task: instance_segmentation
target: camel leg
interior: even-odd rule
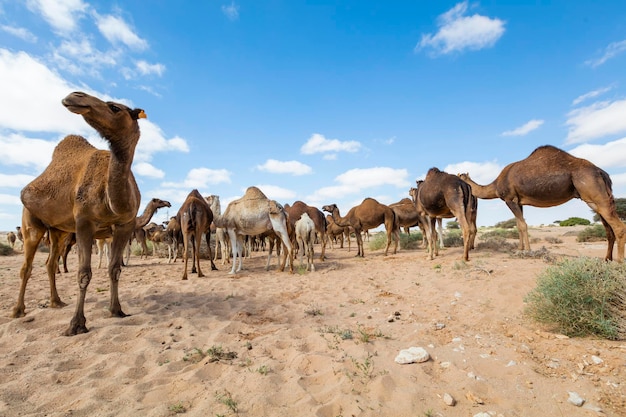
[[[437,226],[439,242],[439,246],[442,248],[444,248],[445,247],[443,237],[442,218],[437,218]]]
[[[218,270],[213,260],[212,251],[210,241],[210,237],[211,233],[210,229],[209,229],[206,234],[206,238],[208,250],[208,257],[210,261],[211,265],[211,270]],[[216,249],[216,255],[217,253],[217,247]]]
[[[119,227],[115,230],[111,243],[108,243],[104,246],[110,248],[106,251],[109,253],[109,267],[108,269],[110,281],[110,304],[109,309],[111,316],[120,317],[126,317],[127,315],[122,311],[119,299],[119,294],[118,289],[122,263],[123,253],[124,248],[132,232],[134,225],[130,225],[129,230],[124,230]]]
[[[183,275],[182,280],[186,280],[188,279],[187,270],[188,266],[189,250],[188,244],[189,246],[189,236],[183,236],[183,255],[184,271]],[[191,273],[195,272],[193,269]]]
[[[197,263],[197,271],[198,277],[204,277],[204,275],[201,269],[200,262],[200,249],[201,245],[202,235],[201,233],[195,233],[193,242],[192,243],[192,247],[194,262],[194,270]]]
[[[24,262],[21,268],[20,273],[21,283],[17,302],[12,312],[12,317],[15,318],[25,316],[25,304],[24,300],[27,283],[32,273],[32,264],[38,247],[45,232],[45,226],[38,221],[32,219],[28,210],[24,207],[23,212],[22,226],[23,240],[22,248],[24,255]],[[38,224],[31,224],[36,222]]]
[[[239,254],[239,243],[235,231],[231,229],[228,229],[227,232],[228,233],[231,245],[233,258],[232,261],[232,266],[231,270],[229,274],[236,274],[236,265]],[[241,263],[241,258],[239,258],[239,259]],[[241,265],[240,268],[241,270]]]
[[[320,235],[321,249],[320,260],[323,261],[325,260],[325,253],[327,241],[325,232],[321,232]]]
[[[523,206],[510,201],[505,202],[516,218],[517,222],[518,230],[520,237],[519,246],[519,250],[526,250],[530,251],[530,248],[527,224],[523,216]]]
[[[355,229],[355,235],[357,243],[357,252],[356,257],[364,257],[363,244],[363,240],[361,235],[361,231]]]
[[[89,332],[86,326],[86,319],[84,315],[84,306],[87,288],[90,282],[92,274],[91,267],[91,246],[93,242],[93,235],[89,225],[82,225],[77,222],[77,244],[79,256],[79,264],[77,276],[77,280],[79,288],[79,295],[76,302],[75,311],[68,328],[63,335],[70,336]]]
[[[61,301],[56,288],[56,275],[59,270],[58,262],[60,257],[60,253],[61,247],[60,243],[64,241],[68,233],[55,229],[49,229],[50,245],[50,250],[47,265],[47,271],[49,279],[50,289],[50,308],[58,308],[66,306],[67,304]]]

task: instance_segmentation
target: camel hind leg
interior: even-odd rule
[[[523,216],[523,206],[520,205],[511,201],[507,201],[506,203],[516,218],[519,236],[519,250],[530,250],[530,247],[527,224]]]

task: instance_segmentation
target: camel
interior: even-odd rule
[[[562,150],[550,145],[546,145],[537,148],[525,159],[507,165],[493,182],[485,186],[477,184],[466,173],[458,176],[470,185],[475,196],[484,199],[500,198],[504,201],[515,216],[520,237],[519,250],[530,250],[527,224],[523,216],[523,206],[528,205],[536,207],[551,207],[560,205],[574,198],[582,199],[594,211],[598,214],[605,228],[608,241],[606,260],[613,260],[613,249],[616,238],[618,246],[616,260],[621,263],[624,259],[624,247],[626,243],[626,226],[619,218],[616,211],[610,175],[587,160],[575,157]]]
[[[183,243],[182,233],[179,221],[176,216],[172,216],[168,222],[166,228],[166,232],[171,240],[170,244],[172,249],[174,253],[173,262],[177,261],[179,249],[179,245]],[[171,258],[168,258],[168,263],[172,262]]]
[[[144,256],[148,257],[148,249],[146,241],[146,234],[144,228],[150,221],[153,216],[159,208],[167,207],[170,208],[171,206],[170,202],[156,198],[152,198],[147,204],[141,216],[136,217],[135,222],[135,228],[126,248],[125,265],[129,265],[131,245],[134,238],[141,245],[142,249],[140,257]],[[153,250],[153,256],[154,254],[154,248]]]
[[[11,247],[13,249],[14,249],[15,243],[17,238],[15,233],[11,231],[10,230],[7,234],[7,241]]]
[[[405,233],[410,234],[409,227],[418,226],[423,234],[423,241],[426,241],[427,219],[419,213],[414,203],[411,199],[405,198],[398,202],[390,204],[389,206],[394,212],[398,220],[399,227],[404,227]],[[438,219],[440,226],[441,224],[441,218]],[[440,243],[442,243],[441,234],[440,235]]]
[[[190,248],[192,252],[192,273],[197,273],[198,277],[204,277],[200,264],[200,251],[202,235],[206,233],[206,238],[208,249],[208,257],[210,261],[212,270],[217,270],[213,260],[210,242],[210,225],[213,220],[213,215],[209,205],[206,200],[202,197],[198,190],[194,189],[189,194],[179,210],[176,217],[180,223],[183,239],[184,248],[183,252],[184,270],[182,280],[188,280],[187,272],[189,253]]]
[[[288,256],[290,263],[290,272],[293,273],[293,251],[288,232],[288,221],[286,212],[280,204],[273,200],[269,200],[259,188],[253,186],[248,188],[242,198],[232,201],[222,216],[217,216],[214,221],[217,227],[222,227],[226,229],[231,243],[233,256],[232,268],[229,274],[234,274],[242,269],[242,239],[244,235],[256,235],[272,229],[280,238],[285,249],[283,253],[283,260],[280,267],[280,271],[284,271],[285,266]],[[271,250],[268,255],[266,270],[270,268]],[[237,259],[239,259],[239,266],[237,267]]]
[[[98,268],[99,270],[102,266],[103,262],[103,258],[106,257],[106,264],[107,266],[110,262],[111,245],[112,239],[110,238],[96,239],[97,253],[99,257]]]
[[[314,272],[315,268],[313,260],[314,256],[314,242],[316,238],[316,229],[314,221],[309,216],[307,212],[303,212],[299,220],[296,221],[295,226],[295,233],[296,239],[300,247],[300,266],[303,266],[303,255],[306,255],[307,261],[307,265],[306,270],[309,271]]]
[[[444,248],[445,246],[443,229],[442,222],[443,219],[440,217],[436,218],[438,238],[439,238],[439,247]],[[411,202],[415,207],[416,202],[415,197],[417,194],[416,189],[412,188],[409,190],[409,194],[411,197]],[[424,229],[420,225],[420,228],[423,234],[423,244],[427,243],[427,239],[426,234]],[[408,235],[408,227],[406,231]],[[401,202],[405,200],[403,199]]]
[[[324,261],[325,257],[326,241],[326,221],[324,213],[315,207],[308,205],[301,201],[295,201],[292,206],[286,205],[284,207],[285,211],[288,213],[290,222],[294,227],[296,222],[300,219],[302,214],[306,212],[311,220],[314,221],[315,229],[320,238],[321,244],[321,249],[320,260]]]
[[[76,233],[79,258],[77,278],[79,289],[75,312],[64,334],[69,336],[88,332],[84,310],[86,292],[92,276],[91,263],[91,252],[93,239],[112,236],[112,257],[108,269],[110,281],[110,299],[109,310],[112,316],[125,317],[120,304],[118,292],[123,250],[133,231],[140,202],[140,193],[131,170],[135,149],[140,137],[138,119],[147,117],[143,109],[131,109],[120,103],[106,102],[82,92],[72,92],[61,103],[70,111],[79,115],[109,143],[110,151],[97,149],[81,136],[73,135],[66,136],[55,148],[50,163],[43,173],[22,189],[21,198],[23,204],[22,227],[24,242],[24,262],[20,272],[21,282],[18,300],[12,312],[12,317],[21,317],[25,315],[24,295],[28,280],[31,276],[34,256],[44,234],[48,229],[51,242],[50,261],[47,267],[51,293],[50,307],[61,307],[65,305],[58,296],[55,280],[62,240],[67,233]]]
[[[331,215],[326,215],[326,221],[327,225],[326,236],[330,240],[332,249],[333,242],[336,238],[340,238],[340,248],[343,248],[344,242],[344,236],[347,241],[348,245],[348,251],[352,250],[351,249],[350,232],[350,227],[346,227],[338,226],[334,221]]]
[[[215,240],[216,238],[214,261],[217,262],[219,254],[222,260],[221,264],[224,265],[230,262],[230,245],[227,234],[224,228],[218,227],[215,226],[215,221],[211,225],[215,232]],[[214,218],[221,215],[221,206],[219,196],[215,195],[210,195],[205,198],[210,206],[214,216]]]
[[[456,217],[462,229],[464,246],[463,259],[469,262],[469,250],[473,248],[475,237],[477,232],[476,223],[477,199],[472,195],[470,187],[456,176],[443,172],[436,168],[430,168],[424,181],[417,181],[417,186],[414,192],[414,198],[417,210],[429,217],[427,232],[430,260],[434,259],[433,253],[438,254],[436,242],[435,222],[437,217],[449,218]]]
[[[393,254],[397,253],[397,249],[399,238],[399,228],[396,216],[392,209],[372,198],[365,198],[361,204],[350,209],[345,217],[341,217],[339,210],[335,204],[325,205],[322,210],[330,213],[334,221],[337,225],[342,227],[351,226],[354,230],[357,242],[357,256],[364,257],[362,231],[378,227],[379,225],[384,224],[386,229],[387,237],[387,243],[384,255],[387,255],[393,239],[395,242]]]

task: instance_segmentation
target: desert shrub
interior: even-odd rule
[[[8,245],[0,243],[0,256],[8,256],[13,254],[13,249]]]
[[[423,240],[423,235],[420,231],[409,234],[401,233],[400,236],[400,240],[399,247],[402,249],[417,249],[420,247]]]
[[[560,332],[569,336],[577,336],[594,335],[614,340],[626,338],[626,282],[623,277],[626,276],[626,263],[606,262],[598,258],[583,258],[567,259],[547,268],[537,279],[537,286],[524,298],[527,305],[525,310],[528,315],[539,322],[555,327]]]
[[[517,222],[516,218],[513,218],[508,220],[499,222],[494,225],[494,227],[504,229],[511,229],[516,227],[517,226]]]
[[[547,237],[545,238],[546,242],[553,244],[559,244],[564,242],[560,239],[561,238],[556,237]]]
[[[480,240],[485,240],[497,237],[504,239],[519,239],[519,233],[517,229],[509,229],[497,228],[480,234]]]
[[[477,244],[476,247],[477,250],[490,250],[500,252],[512,252],[517,249],[517,245],[510,242],[507,242],[505,238],[500,236],[493,236]]]
[[[456,221],[448,221],[446,224],[446,228],[450,230],[456,229],[460,229],[460,224]]]
[[[444,237],[443,242],[444,240],[444,245],[447,247],[462,247],[463,245],[462,231],[459,229],[451,229]]]
[[[552,263],[556,262],[556,258],[545,246],[537,250],[516,250],[512,255],[512,257],[524,259],[541,259],[545,262]]]
[[[577,235],[577,242],[589,242],[606,240],[606,229],[601,225],[597,224],[586,228],[580,231]]]
[[[564,227],[566,226],[585,225],[589,225],[592,223],[587,219],[586,219],[578,217],[571,217],[567,219],[559,222],[559,225]]]

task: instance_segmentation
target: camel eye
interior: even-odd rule
[[[112,112],[113,111],[115,113],[119,112],[121,109],[117,106],[113,104],[110,104],[109,106]]]

